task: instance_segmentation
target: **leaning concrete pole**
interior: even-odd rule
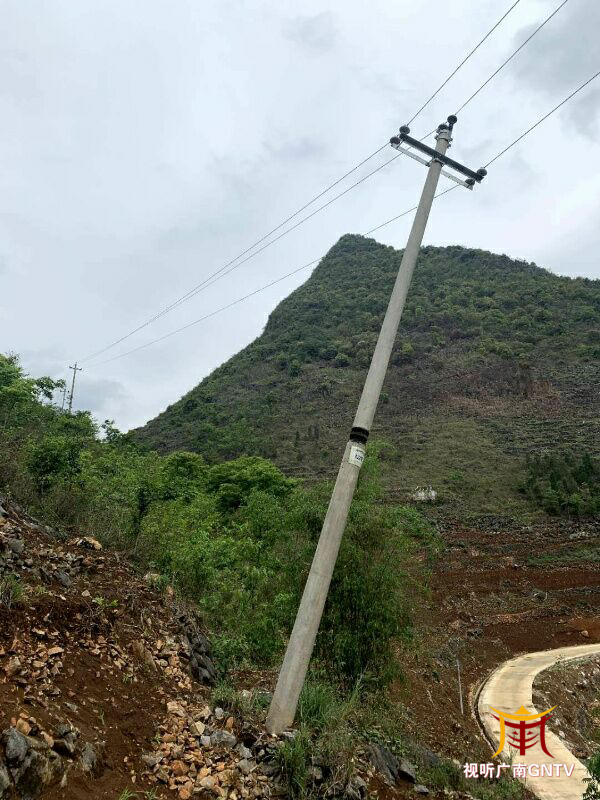
[[[366,453],[366,444],[380,395],[428,218],[443,163],[434,157],[429,164],[427,176],[364,386],[350,436],[343,457],[293,629],[289,641],[267,718],[266,726],[270,733],[278,734],[292,725],[316,638],[360,469]],[[451,128],[443,123],[438,129],[435,152],[444,156],[451,140]]]

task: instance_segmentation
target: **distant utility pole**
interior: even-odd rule
[[[309,664],[361,466],[366,454],[366,445],[385,377],[411,280],[438,182],[441,173],[470,189],[485,176],[485,169],[474,172],[445,156],[446,150],[450,146],[452,129],[457,117],[452,116],[437,129],[435,150],[412,138],[407,125],[400,128],[400,136],[391,138],[391,146],[428,165],[428,172],[407,243],[364,386],[350,435],[343,457],[293,629],[289,641],[266,722],[269,732],[279,734],[293,723],[298,701]],[[469,177],[463,181],[441,168],[445,165]],[[413,153],[415,149],[429,156],[430,160],[426,161]],[[402,142],[408,144],[411,150],[400,147]]]
[[[77,367],[77,362],[75,362],[74,366],[69,366],[69,369],[73,370],[73,375],[72,379],[70,395],[69,394],[68,413],[72,415],[72,408],[74,393],[75,384],[76,376],[77,371],[82,371],[82,368]]]
[[[67,389],[67,384],[65,380],[63,387],[62,400],[61,409],[64,413],[66,399]]]

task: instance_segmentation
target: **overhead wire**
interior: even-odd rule
[[[477,44],[465,57],[440,85],[434,92],[409,120],[407,124],[410,125],[422,112],[474,54],[518,4],[521,0],[516,0]]]
[[[305,210],[356,171],[388,146],[386,142],[328,186],[276,226],[193,288],[128,333],[79,360],[82,363],[92,360],[126,340],[191,298],[206,285],[213,285],[211,280],[244,257]],[[511,6],[451,73],[431,96],[412,117],[409,124],[415,119],[487,39],[518,4],[521,0],[516,0]],[[303,223],[341,197],[347,192],[342,192],[331,201],[325,204],[304,219],[299,224]],[[258,250],[257,254],[296,228],[298,223]],[[255,255],[251,254],[242,263]],[[354,184],[352,188],[362,182],[362,180]]]
[[[318,263],[321,259],[320,257],[312,260],[255,290],[189,323],[141,345],[137,347],[100,362],[97,366],[117,360],[165,340],[198,324],[240,303],[300,272]],[[367,231],[363,235],[367,236],[416,210],[416,205]],[[434,200],[460,187],[455,185],[435,195]]]
[[[79,361],[79,363],[90,361],[114,347],[150,325],[165,314],[198,294],[243,265],[307,221],[361,184],[386,167],[402,155],[402,153],[398,153],[389,159],[333,197],[274,238],[235,264],[235,259],[214,272],[165,309],[112,343]]]
[[[243,296],[196,320],[155,339],[145,343],[133,349],[101,362],[103,364],[122,358],[164,340],[228,309],[288,278],[320,261],[320,259],[315,259],[298,268]],[[600,71],[598,71],[579,86],[513,141],[486,163],[485,169],[496,161],[581,91],[600,75]],[[417,206],[413,207],[367,231],[363,235],[368,235],[405,216],[415,210]],[[455,185],[435,195],[434,200],[459,187]]]
[[[508,64],[544,27],[566,4],[569,0],[563,0],[558,7],[547,16],[538,26],[502,63],[457,109],[454,113],[456,117]],[[421,138],[422,141],[427,138],[438,129],[434,127],[431,131]]]
[[[510,55],[476,90],[456,111],[455,115],[459,114],[508,64],[544,27],[566,4],[569,0],[563,0],[557,8],[546,17],[543,21]]]
[[[548,112],[507,146],[503,149],[485,164],[485,169],[496,161],[530,133],[553,114],[557,111],[594,80],[600,76],[600,71],[598,71],[562,100]]]

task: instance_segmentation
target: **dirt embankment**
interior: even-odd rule
[[[186,800],[194,795],[254,798],[270,795],[273,782],[265,773],[273,748],[260,742],[260,731],[249,730],[242,720],[210,705],[208,687],[216,678],[208,643],[192,614],[176,602],[172,592],[155,587],[156,576],[140,576],[117,554],[104,550],[94,538],[66,539],[5,502],[0,508],[0,798],[46,798],[50,800],[133,797],[168,797]]]
[[[418,626],[416,638],[401,654],[406,679],[396,687],[395,697],[406,705],[407,728],[433,750],[461,761],[489,761],[491,752],[471,711],[473,699],[481,682],[498,664],[515,655],[533,651],[600,641],[600,563],[588,559],[600,541],[600,523],[558,521],[527,528],[504,527],[500,522],[486,529],[470,529],[460,525],[448,525],[443,532],[445,551],[437,563],[430,584],[430,597],[418,612]],[[460,711],[458,675],[459,667],[463,694],[464,714]],[[554,706],[560,699],[549,697]]]

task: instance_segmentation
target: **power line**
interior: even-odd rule
[[[511,6],[478,43],[466,56],[419,109],[407,123],[409,126],[431,102],[444,87],[489,37],[502,22],[512,11],[518,4],[521,0],[516,0]]]
[[[566,103],[600,75],[600,70],[582,84],[561,101],[552,109],[542,117],[533,125],[491,159],[484,167],[488,167],[497,160],[520,141],[549,117],[562,107]]]
[[[162,341],[188,329],[236,305],[302,271],[319,262],[322,258],[316,258],[255,290],[187,324],[167,333],[162,336],[138,346],[124,353],[114,356],[99,363],[99,365],[106,364],[132,354]],[[363,235],[368,235],[398,220],[414,211],[417,207],[415,206],[365,232]],[[460,186],[455,185],[435,195],[435,200]]]
[[[226,274],[230,272],[227,268],[239,262],[233,269],[252,258],[338,199],[383,167],[387,165],[392,159],[382,166],[378,168],[322,206],[255,252],[251,252],[260,244],[266,240],[348,177],[388,146],[386,142],[335,181],[329,185],[275,227],[182,296],[177,299],[150,318],[123,336],[80,360],[86,363],[126,340],[195,295],[205,287],[212,285],[221,273]],[[516,0],[512,5],[461,62],[408,122],[412,122],[451,79],[518,4],[521,0]],[[244,260],[240,261],[244,256],[248,256]]]
[[[456,117],[502,70],[533,38],[566,4],[569,0],[564,0],[561,4],[543,20],[543,21],[510,55],[476,90],[454,113]],[[427,138],[438,129],[434,128],[427,134],[420,139],[422,141]]]
[[[321,259],[316,259],[270,283],[197,320],[156,339],[139,346],[139,347],[100,363],[106,363],[123,357],[163,340],[227,309],[285,279],[310,266]],[[558,110],[600,75],[600,71],[598,71],[561,101],[552,109],[489,161],[485,166],[487,168]],[[413,207],[368,231],[367,235],[414,211],[416,207]],[[436,198],[448,193],[459,186],[454,186],[437,194]]]
[[[127,339],[178,306],[195,296],[256,256],[307,221],[372,176],[383,169],[402,154],[400,153],[389,159],[319,207],[255,251],[251,253],[237,263],[230,262],[211,274],[168,307],[130,332],[111,344],[84,359],[86,361],[90,360]]]
[[[569,0],[564,0],[523,42],[487,79],[456,111],[454,115],[458,115],[499,73],[531,40],[566,4]]]

